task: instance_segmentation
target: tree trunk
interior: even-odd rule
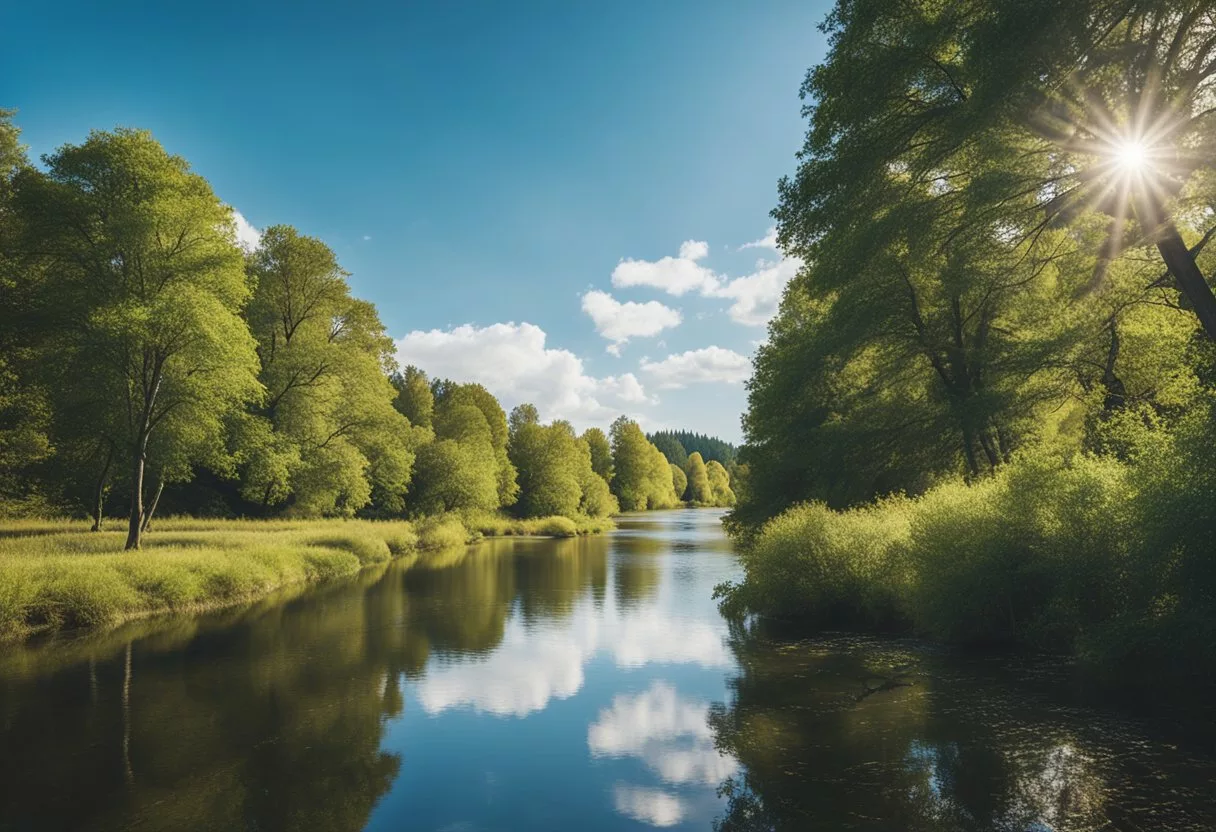
[[[149,531],[151,522],[157,508],[165,484],[163,471],[158,478],[157,487],[152,500],[144,516],[141,531],[145,533]]]
[[[146,454],[146,440],[137,443],[134,449],[133,457],[130,512],[128,522],[128,536],[125,546],[125,550],[136,550],[140,548],[141,540],[141,527],[143,519],[143,497],[142,493],[145,470]]]
[[[104,463],[96,484],[92,526],[90,530],[96,532],[102,530],[105,490],[105,486],[113,459],[114,449],[113,443],[109,443]]]
[[[1216,340],[1216,298],[1197,265],[1195,258],[1182,239],[1174,222],[1166,216],[1158,196],[1152,193],[1148,193],[1139,208],[1145,213],[1142,223],[1151,233],[1161,256],[1181,291],[1185,295],[1209,339]]]

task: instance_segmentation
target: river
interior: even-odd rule
[[[1216,755],[1206,739],[1180,743],[1176,734],[1070,701],[1067,666],[1045,660],[961,657],[912,642],[838,636],[792,641],[732,631],[716,611],[711,588],[740,572],[715,510],[690,510],[627,516],[612,535],[574,540],[503,540],[372,570],[344,583],[292,590],[247,608],[9,646],[0,653],[0,830],[511,830],[724,829],[1005,830],[1216,829]]]

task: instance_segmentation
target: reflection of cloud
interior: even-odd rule
[[[545,708],[552,698],[562,699],[573,695],[583,686],[583,665],[601,650],[610,651],[616,666],[634,668],[653,663],[696,664],[705,668],[726,667],[731,663],[721,621],[676,616],[663,603],[623,609],[611,602],[598,608],[590,599],[583,599],[564,623],[526,627],[515,619],[508,624],[502,644],[488,657],[433,665],[416,685],[423,709],[432,716],[454,707],[466,706],[496,715],[522,717]]]
[[[663,682],[654,682],[648,690],[635,696],[617,695],[611,707],[601,711],[597,720],[588,730],[588,745],[593,756],[619,757],[630,756],[640,758],[666,782],[674,784],[700,783],[717,785],[737,770],[737,763],[732,757],[722,754],[715,748],[708,720],[708,704],[681,698],[673,687]]]
[[[432,667],[418,684],[419,698],[426,713],[434,715],[453,707],[466,706],[496,715],[522,717],[545,708],[552,698],[564,699],[574,695],[584,684],[583,666],[588,656],[587,644],[595,642],[594,621],[583,621],[584,626],[558,630],[547,628],[529,632],[518,622],[511,622],[499,648],[484,659]]]
[[[635,820],[655,826],[662,827],[672,826],[680,822],[686,813],[684,802],[677,796],[660,790],[622,784],[617,784],[614,788],[614,804],[617,811]]]

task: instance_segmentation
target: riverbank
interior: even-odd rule
[[[13,639],[48,630],[112,625],[149,615],[202,611],[256,600],[284,587],[352,575],[373,564],[474,543],[483,538],[516,535],[567,537],[605,531],[613,527],[609,519],[552,517],[521,520],[487,513],[467,516],[447,515],[416,522],[357,520],[219,520],[174,518],[158,521],[139,552],[123,552],[126,532],[116,523],[112,531],[90,532],[86,521],[50,520],[0,522],[0,639]]]
[[[1074,656],[1092,681],[1156,702],[1175,692],[1199,699],[1216,689],[1216,575],[1212,553],[1214,479],[1210,462],[1214,423],[1205,419],[1197,427],[1159,442],[1130,462],[1084,454],[1066,460],[1047,452],[1020,454],[993,475],[975,483],[945,482],[914,498],[896,496],[840,512],[815,502],[793,507],[757,529],[737,529],[745,581],[718,589],[726,614],[752,613],[800,621],[817,629],[910,633],[939,642],[977,646],[1005,644]]]

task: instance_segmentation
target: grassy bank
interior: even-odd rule
[[[1216,484],[1216,422],[1204,412],[1172,434],[1143,435],[1124,461],[1079,454],[1068,460],[1044,451],[1023,454],[991,477],[973,484],[947,482],[914,499],[899,496],[844,512],[816,504],[797,506],[741,537],[746,579],[739,585],[719,587],[724,611],[802,619],[817,627],[907,631],[948,643],[977,644],[1010,643],[1073,653],[1099,678],[1122,685],[1140,681],[1160,690],[1164,680],[1181,689],[1204,690],[1216,684]]]
[[[515,534],[565,537],[611,529],[611,520],[573,520],[564,517],[512,520],[489,514],[464,518],[452,514],[419,522],[347,520],[238,520],[166,519],[158,522],[139,552],[123,552],[126,533],[116,522],[110,531],[91,533],[85,521],[29,520],[0,522],[0,638],[20,637],[40,630],[105,625],[157,613],[203,610],[257,599],[285,586],[351,575],[370,565],[429,551],[461,546],[484,537]]]

